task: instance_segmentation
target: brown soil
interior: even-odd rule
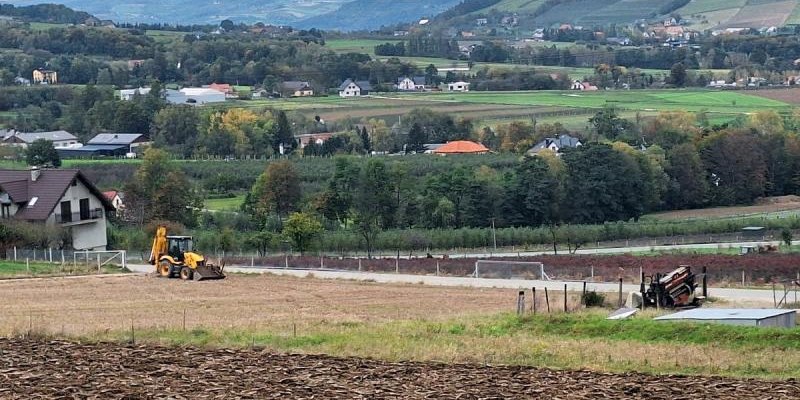
[[[652,214],[652,216],[660,220],[681,220],[688,219],[719,218],[745,216],[757,214],[770,213],[800,209],[800,202],[796,202],[788,200],[771,202],[764,200],[762,204],[752,206],[724,207],[701,209],[671,211],[660,213]]]
[[[188,399],[222,398],[261,399],[315,398],[326,399],[505,399],[509,398],[612,399],[665,399],[688,398],[741,399],[748,398],[771,399],[795,399],[800,397],[800,384],[795,380],[772,382],[709,377],[655,376],[634,373],[614,374],[579,371],[559,371],[536,368],[405,362],[395,363],[359,359],[309,355],[288,355],[256,350],[169,348],[146,346],[121,346],[113,344],[80,344],[62,341],[8,340],[3,338],[0,342],[0,397],[15,399],[56,398],[155,398]]]
[[[221,281],[188,282],[146,276],[98,277],[0,281],[3,300],[0,304],[0,334],[35,331],[73,335],[87,334],[100,331],[128,330],[132,323],[138,328],[181,327],[185,308],[187,327],[283,328],[297,324],[298,328],[318,324],[346,322],[380,322],[413,318],[441,319],[514,310],[515,290],[428,287],[420,285],[392,285],[257,275],[233,275]]]
[[[766,98],[792,104],[800,104],[800,87],[791,87],[793,88],[777,89],[766,89],[751,91],[746,91],[747,94],[755,95]]]

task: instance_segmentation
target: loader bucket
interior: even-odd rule
[[[212,264],[206,264],[208,265],[199,266],[194,270],[195,279],[199,281],[206,280],[212,280],[225,279],[226,277],[221,268]]]

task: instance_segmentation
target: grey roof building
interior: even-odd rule
[[[40,132],[33,132],[29,133],[23,132],[16,132],[10,131],[3,140],[3,144],[18,145],[16,146],[26,147],[36,141],[41,139],[53,142],[54,147],[80,147],[81,144],[76,137],[67,131],[59,130],[60,131]]]
[[[562,149],[567,148],[575,148],[582,145],[581,141],[577,138],[565,134],[561,134],[556,138],[546,138],[537,144],[532,148],[527,153],[533,155],[545,149],[549,149],[557,153]]]

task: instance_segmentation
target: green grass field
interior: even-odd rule
[[[204,208],[211,211],[239,211],[240,207],[244,201],[244,195],[240,195],[232,198],[212,199],[206,199],[204,202]]]
[[[375,46],[389,42],[390,43],[395,43],[401,40],[383,39],[379,40],[371,39],[334,39],[326,41],[325,46],[338,53],[349,53],[351,52],[368,54],[374,58],[375,54],[374,50]]]
[[[678,13],[688,16],[690,15],[729,9],[738,9],[744,6],[748,0],[692,0],[689,4],[679,9]]]
[[[737,114],[763,110],[789,111],[791,107],[786,103],[730,91],[690,90],[643,90],[635,91],[568,92],[564,91],[498,92],[442,93],[430,93],[414,95],[421,99],[430,100],[493,104],[553,106],[581,108],[600,108],[606,105],[614,105],[622,109],[658,112],[672,110],[695,111],[705,111],[717,113]],[[399,96],[406,97],[411,95]]]
[[[35,262],[27,262],[0,261],[0,279],[5,278],[30,276],[71,275],[76,275],[97,274],[97,269],[96,265],[82,265],[72,266],[71,259],[66,265]],[[105,266],[101,268],[101,273],[117,273],[122,272],[120,268],[113,266]],[[54,250],[54,259],[56,252]]]
[[[800,328],[789,329],[744,327],[723,325],[655,322],[650,319],[656,313],[649,311],[642,316],[622,321],[605,321],[606,310],[569,314],[541,315],[522,318],[509,315],[470,318],[445,322],[418,320],[403,320],[384,323],[375,322],[325,323],[293,330],[257,330],[198,327],[189,330],[175,329],[136,330],[136,339],[145,342],[175,345],[238,347],[258,346],[280,351],[364,357],[391,360],[409,360],[455,362],[473,362],[618,372],[634,371],[659,374],[670,373],[782,379],[797,376],[800,372]],[[129,341],[129,331],[103,332],[85,339]]]

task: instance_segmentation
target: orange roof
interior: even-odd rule
[[[104,197],[110,201],[111,201],[116,197],[118,192],[116,191],[105,191],[107,192],[103,192]]]
[[[469,141],[453,141],[446,144],[440,147],[433,152],[436,154],[466,154],[464,153],[479,154],[488,153],[490,150],[481,144]]]
[[[208,84],[208,88],[216,90],[221,91],[227,94],[232,92],[232,88],[230,84],[221,84],[213,83],[209,85]]]

